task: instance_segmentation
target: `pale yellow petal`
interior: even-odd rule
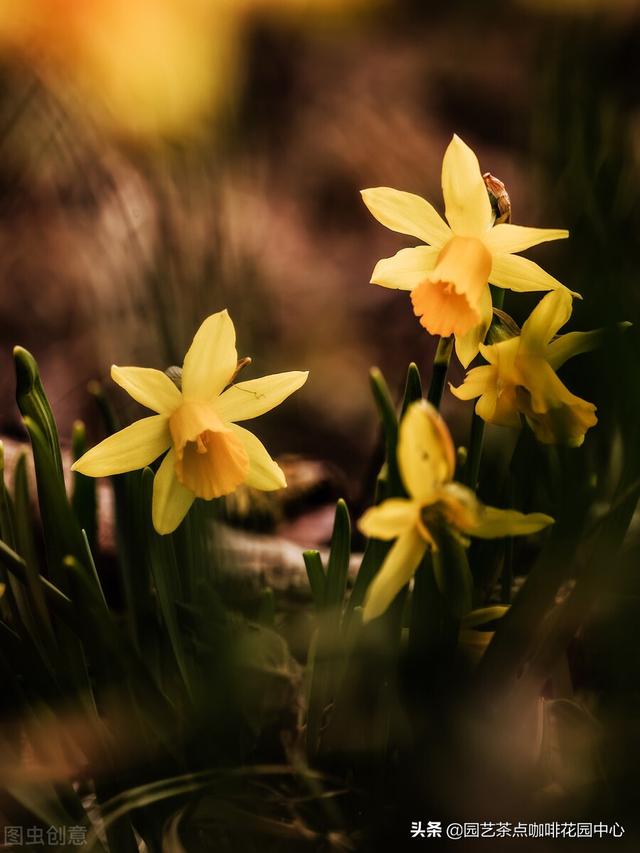
[[[463,236],[485,236],[494,219],[492,208],[476,154],[455,134],[445,153],[442,166],[442,187],[445,204],[446,218],[455,234]]]
[[[477,398],[489,388],[495,387],[497,379],[497,373],[495,367],[491,365],[484,365],[472,369],[467,374],[464,381],[460,386],[455,387],[449,382],[449,387],[452,394],[461,400],[469,400]]]
[[[434,269],[440,251],[440,247],[426,246],[419,246],[414,248],[402,249],[393,257],[381,259],[376,265],[371,276],[371,283],[393,289],[412,290],[425,280],[426,274]]]
[[[308,371],[292,371],[267,376],[234,384],[224,392],[215,402],[215,407],[218,414],[223,421],[240,421],[250,419],[261,415],[277,406],[298,389],[307,381]]]
[[[499,390],[497,385],[491,387],[490,385],[477,401],[475,409],[476,414],[486,422],[511,428],[519,428],[521,424],[519,410],[516,400],[515,388],[511,385]]]
[[[419,504],[414,501],[400,498],[392,498],[385,501],[379,505],[369,508],[359,520],[358,527],[365,536],[387,541],[395,538],[410,528],[416,525],[420,509]]]
[[[597,423],[596,406],[571,393],[546,361],[540,358],[523,357],[518,359],[518,367],[522,377],[523,387],[520,392],[519,397],[521,408],[539,441],[548,444],[562,444],[574,447],[579,446],[583,443],[586,432]]]
[[[173,449],[168,452],[155,475],[153,486],[152,509],[152,519],[154,527],[158,533],[162,535],[171,533],[176,529],[185,517],[195,498],[194,494],[182,485],[177,479],[175,471],[176,457],[175,451]]]
[[[539,442],[552,445],[561,444],[570,447],[578,447],[582,445],[587,431],[597,424],[596,407],[592,404],[575,396],[573,403],[551,408],[547,412],[537,415],[527,415],[526,420]]]
[[[287,487],[286,480],[284,473],[278,465],[271,457],[265,447],[255,435],[246,429],[235,424],[229,424],[229,428],[240,439],[249,458],[249,471],[246,480],[246,484],[256,489],[267,491],[271,491]]]
[[[127,392],[132,398],[145,407],[162,414],[169,414],[180,405],[182,398],[180,392],[176,386],[166,374],[158,370],[140,367],[123,367],[112,364],[111,371],[111,378]]]
[[[421,197],[412,193],[401,191],[386,187],[379,187],[362,190],[361,194],[365,204],[376,219],[388,228],[396,232],[416,237],[433,246],[440,246],[451,237],[450,229],[431,204]]]
[[[383,614],[399,592],[409,581],[417,568],[425,553],[427,545],[415,528],[411,528],[400,536],[390,550],[380,570],[371,583],[365,597],[363,612],[363,621],[367,622]]]
[[[573,332],[562,335],[548,345],[546,353],[547,360],[553,369],[557,370],[571,357],[591,351],[603,344],[609,331],[605,328],[587,332]],[[619,327],[621,331],[629,327],[631,323],[620,323]]]
[[[476,403],[475,410],[476,415],[486,422],[489,423],[493,422],[497,406],[497,387],[493,387],[489,386],[481,395]]]
[[[440,486],[452,478],[455,467],[455,449],[448,428],[436,409],[426,401],[422,400],[411,405],[402,420],[400,426],[398,446],[398,463],[404,484],[410,496],[421,502],[428,502]]]
[[[493,257],[489,281],[494,285],[520,292],[545,291],[560,289],[564,289],[564,285],[545,271],[537,264],[526,258],[514,255],[495,253]],[[579,294],[569,291],[573,296],[581,298]]]
[[[513,225],[511,224],[503,223],[497,225],[490,230],[484,240],[490,251],[498,253],[510,253],[519,252],[545,242],[568,238],[569,232],[563,229],[545,229]]]
[[[461,364],[466,368],[477,355],[481,344],[483,344],[492,321],[493,314],[491,294],[489,287],[485,287],[482,292],[479,303],[480,323],[475,326],[464,335],[457,335],[455,339],[455,344],[456,354]]]
[[[543,355],[546,351],[547,346],[551,340],[570,318],[572,310],[572,296],[565,288],[548,293],[543,297],[522,326],[519,351]]]
[[[138,421],[109,437],[88,451],[72,465],[72,470],[91,477],[109,476],[143,468],[152,462],[168,449],[171,443],[168,420],[165,415],[154,415]]]
[[[570,392],[545,359],[527,356],[518,355],[517,366],[522,378],[522,383],[529,395],[530,403],[530,410],[525,414],[543,414],[553,409],[585,402]],[[591,403],[587,405],[591,406],[595,410]]]
[[[478,524],[466,530],[469,534],[477,538],[490,539],[533,534],[554,523],[554,519],[544,513],[536,513],[524,514],[515,510],[504,510],[484,505],[480,514]]]
[[[185,357],[182,376],[182,391],[185,398],[192,400],[209,401],[216,397],[231,380],[237,366],[237,354],[235,344],[235,330],[227,310],[208,316],[199,328]]]

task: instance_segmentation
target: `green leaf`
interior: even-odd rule
[[[57,469],[54,456],[42,430],[37,422],[30,417],[25,417],[24,421],[31,440],[37,481],[39,503],[45,542],[45,547],[50,574],[56,584],[64,590],[65,578],[61,571],[62,559],[69,553],[83,560],[85,548],[80,529],[69,504],[62,475]]]
[[[27,350],[17,346],[13,350],[16,375],[16,397],[19,408],[24,418],[30,418],[38,427],[47,445],[53,461],[53,467],[59,478],[63,478],[63,469],[58,432],[52,412],[41,381],[36,360]]]
[[[503,605],[495,605],[476,609],[468,613],[463,617],[461,627],[467,629],[471,629],[494,622],[504,616],[510,607]]]
[[[368,539],[349,600],[347,610],[349,618],[355,608],[362,605],[367,588],[384,560],[392,544],[374,539]],[[382,473],[377,477],[374,501],[374,505],[381,503],[388,495],[388,486],[386,476]]]
[[[303,557],[316,610],[319,610],[324,607],[326,591],[326,581],[324,569],[320,554],[317,550],[308,550],[303,553]]]
[[[404,394],[401,409],[401,418],[403,417],[407,409],[412,403],[422,399],[423,393],[421,378],[419,370],[416,364],[413,361],[409,366],[407,373]]]
[[[58,588],[44,577],[38,575],[38,580],[42,587],[43,593],[49,606],[62,618],[70,624],[74,622],[73,605],[72,600]],[[12,574],[26,585],[28,583],[27,572],[24,560],[4,543],[0,541],[0,562]]]
[[[405,494],[400,475],[397,460],[398,422],[394,405],[386,382],[379,368],[373,368],[370,372],[370,385],[382,424],[385,442],[387,475],[388,487],[390,496],[401,496]]]
[[[97,535],[97,514],[96,479],[77,472],[73,472],[72,507],[80,527],[85,531],[90,547],[95,547]],[[88,450],[85,425],[80,421],[76,421],[73,426],[72,437],[72,454],[74,463]]]
[[[344,500],[340,499],[337,503],[327,571],[325,591],[325,604],[329,608],[342,606],[346,588],[351,550],[351,525],[347,506]]]
[[[24,563],[24,571],[33,611],[38,623],[39,631],[45,634],[47,644],[54,648],[56,643],[47,605],[41,577],[40,576],[34,530],[35,521],[32,513],[28,482],[26,453],[22,452],[17,459],[14,477],[14,495],[16,550],[22,556]]]
[[[177,666],[189,695],[193,697],[189,659],[185,649],[184,640],[179,626],[176,608],[176,600],[180,598],[180,577],[172,536],[162,536],[156,533],[151,521],[150,511],[147,524],[149,552],[149,561],[161,616],[166,629]],[[142,473],[144,501],[145,506],[150,507],[151,503],[154,474],[150,468],[146,468]]]

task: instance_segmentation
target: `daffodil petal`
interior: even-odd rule
[[[442,187],[445,204],[446,218],[455,234],[462,236],[485,236],[493,221],[492,208],[476,154],[455,134],[445,153],[442,166]]]
[[[485,244],[490,251],[498,253],[515,253],[545,242],[568,238],[569,232],[563,229],[545,229],[513,225],[506,223],[496,225],[490,230],[484,239]]]
[[[112,364],[111,371],[111,378],[126,391],[134,399],[142,405],[156,412],[163,414],[169,414],[181,404],[182,397],[177,387],[165,373],[155,369],[139,367],[123,367]]]
[[[564,285],[545,271],[537,264],[526,258],[515,255],[498,253],[493,255],[491,272],[488,279],[494,285],[520,292],[545,291],[560,289],[565,289]],[[581,298],[579,294],[570,290],[571,295]]]
[[[497,386],[488,386],[483,392],[478,399],[475,408],[476,415],[486,422],[489,423],[493,422],[495,415],[498,401],[497,394]]]
[[[386,541],[396,538],[402,533],[416,524],[419,512],[419,505],[414,501],[401,498],[391,498],[376,506],[369,508],[359,520],[358,527],[365,536]]]
[[[246,481],[247,485],[263,491],[271,491],[287,487],[286,479],[282,470],[269,454],[265,447],[255,435],[246,429],[231,422],[228,427],[241,439],[249,459],[250,466]]]
[[[443,419],[432,405],[423,400],[410,405],[400,425],[398,448],[398,463],[404,484],[410,496],[422,502],[429,500],[440,486],[452,478],[455,467],[455,449],[448,429]]]
[[[575,448],[583,443],[586,432],[597,423],[596,406],[571,393],[555,373],[549,363],[545,359],[526,357],[518,358],[518,367],[524,386],[528,392],[527,403],[523,408],[524,413],[538,440],[547,444],[564,444]]]
[[[467,531],[472,537],[487,539],[533,534],[554,523],[554,519],[546,514],[540,513],[524,514],[515,510],[505,510],[486,506],[482,508],[478,523]]]
[[[425,280],[427,274],[434,269],[441,249],[433,246],[419,246],[412,248],[402,249],[393,257],[381,259],[376,265],[371,276],[371,283],[393,289],[412,290]]]
[[[269,411],[281,403],[289,396],[301,387],[307,381],[308,371],[290,371],[266,376],[256,379],[238,383],[225,390],[215,402],[216,411],[222,420],[235,422],[254,418]]]
[[[570,318],[572,310],[572,298],[570,292],[563,288],[549,293],[542,298],[523,325],[520,337],[520,352],[544,354],[548,343],[566,323]]]
[[[181,484],[178,480],[175,473],[176,457],[175,451],[171,449],[164,458],[154,478],[152,504],[152,519],[154,527],[159,534],[163,535],[171,533],[177,528],[184,518],[195,499],[195,495]]]
[[[166,415],[158,414],[139,420],[104,440],[88,451],[72,465],[72,470],[91,477],[109,476],[143,468],[160,456],[172,444]]]
[[[481,321],[464,335],[456,335],[455,342],[456,354],[461,364],[466,368],[479,352],[480,346],[484,342],[492,320],[493,315],[491,294],[489,287],[485,287],[480,297],[479,310]]]
[[[487,387],[478,400],[475,407],[476,414],[487,423],[516,429],[521,427],[519,410],[516,405],[515,392],[511,389],[503,390],[501,394],[498,394],[497,382],[492,386]]]
[[[380,570],[371,583],[366,594],[363,611],[363,621],[367,622],[381,615],[387,609],[401,589],[409,582],[425,553],[427,545],[415,528],[411,528],[400,536],[390,550]]]
[[[537,415],[547,413],[551,409],[583,402],[567,388],[545,359],[518,354],[517,367],[522,379],[522,383],[528,392],[530,401],[528,414]]]
[[[487,388],[495,386],[496,378],[496,370],[494,366],[490,365],[484,365],[471,369],[467,374],[464,381],[460,386],[455,387],[449,382],[449,387],[452,394],[461,400],[470,400],[478,397],[485,392]]]
[[[375,218],[386,227],[396,232],[413,236],[436,247],[442,246],[451,236],[451,231],[432,205],[421,197],[415,194],[386,187],[378,187],[362,190],[361,193],[364,203]]]
[[[605,328],[587,332],[573,332],[562,335],[548,345],[546,353],[546,359],[553,369],[557,370],[570,358],[576,355],[591,351],[603,343],[606,333]]]
[[[216,397],[230,381],[237,367],[237,354],[235,344],[235,330],[228,312],[224,310],[210,316],[201,324],[185,357],[182,375],[182,391],[185,398],[192,400],[209,401]]]

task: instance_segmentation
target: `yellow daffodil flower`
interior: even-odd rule
[[[575,332],[556,337],[557,332],[570,318],[572,307],[571,295],[564,290],[546,294],[523,325],[520,335],[488,346],[481,346],[482,355],[490,363],[469,371],[463,384],[457,388],[451,387],[452,393],[461,400],[478,399],[474,411],[486,422],[513,427],[521,427],[520,414],[525,417],[539,441],[548,444],[560,443],[575,446],[582,444],[586,431],[597,423],[594,405],[572,394],[554,372],[569,358],[595,347],[603,334],[598,331],[585,333]]]
[[[367,622],[384,612],[404,585],[408,583],[428,548],[438,551],[438,535],[443,526],[461,534],[487,539],[535,533],[554,521],[542,513],[524,514],[514,510],[503,510],[481,504],[474,493],[462,484],[452,481],[455,468],[455,450],[448,428],[434,407],[423,400],[411,405],[401,423],[398,447],[398,464],[408,498],[390,498],[365,512],[359,522],[359,528],[366,536],[384,540],[396,540],[366,594],[363,617]]]
[[[400,250],[394,257],[381,259],[374,268],[370,282],[386,287],[410,291],[414,310],[424,328],[433,335],[455,335],[457,355],[465,368],[476,355],[492,320],[492,302],[488,284],[517,291],[544,291],[564,288],[562,284],[530,260],[513,254],[544,242],[569,237],[566,230],[530,228],[503,223],[494,225],[494,215],[476,154],[455,134],[444,156],[442,167],[442,186],[447,224],[430,203],[416,195],[385,187],[362,190],[363,201],[376,219],[391,230],[419,238],[429,245]]]
[[[106,439],[83,455],[72,469],[93,478],[129,472],[148,465],[168,450],[154,478],[152,512],[154,528],[161,534],[171,533],[180,524],[196,497],[208,500],[231,493],[242,483],[267,492],[287,486],[283,472],[256,437],[235,422],[256,417],[274,408],[305,383],[308,373],[299,371],[276,374],[231,385],[238,362],[233,324],[226,310],[209,316],[200,326],[184,359],[181,390],[162,371],[145,368],[112,366],[111,377],[138,402],[157,413],[138,421]]]

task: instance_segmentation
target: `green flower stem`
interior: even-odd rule
[[[472,416],[468,454],[467,459],[462,478],[462,482],[470,488],[475,491],[478,485],[480,465],[482,456],[485,428],[485,422],[474,412]]]
[[[484,441],[485,425],[484,421],[474,411],[472,416],[468,455],[462,478],[462,482],[473,490],[477,488]],[[490,285],[493,307],[499,309],[503,308],[505,290]],[[495,323],[495,316],[491,324]]]
[[[449,366],[453,350],[454,340],[453,336],[441,337],[438,343],[434,359],[431,380],[427,396],[428,401],[437,409],[439,409]]]
[[[411,605],[409,640],[411,652],[418,657],[427,656],[436,648],[441,646],[443,634],[442,625],[450,621],[447,604],[440,592],[435,578],[433,560],[428,552],[416,572]],[[435,408],[439,409],[454,345],[454,336],[440,337],[435,354],[427,399]]]

